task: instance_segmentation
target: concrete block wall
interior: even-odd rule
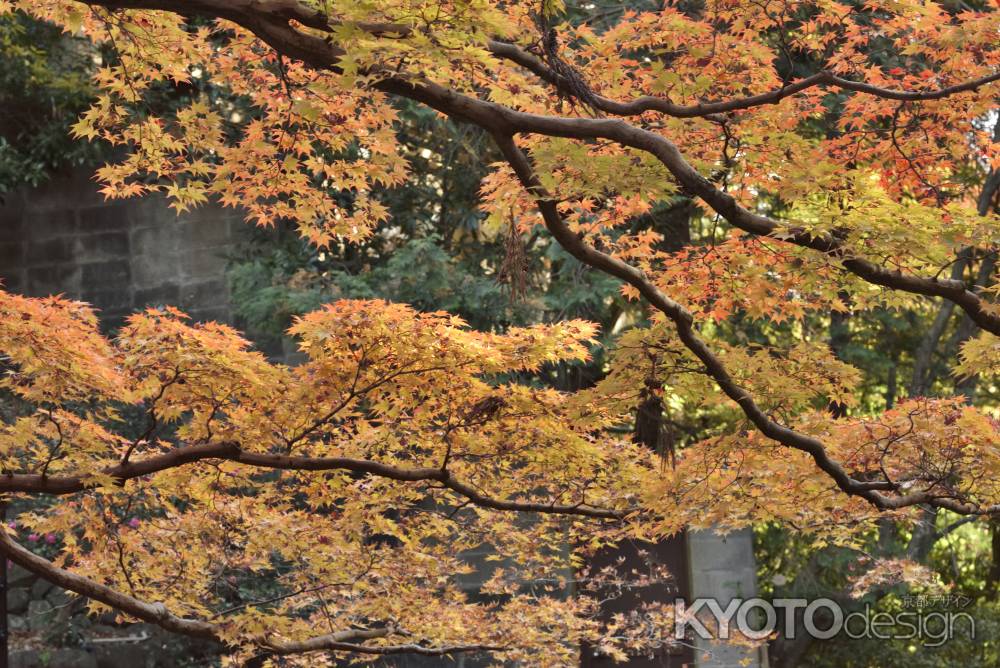
[[[178,217],[162,197],[117,201],[104,200],[88,168],[55,177],[41,187],[6,194],[0,208],[0,280],[7,291],[38,297],[59,294],[90,303],[98,309],[102,327],[107,331],[118,329],[128,315],[149,306],[175,305],[197,320],[233,321],[225,272],[228,256],[248,229],[238,211],[209,205]],[[102,624],[83,613],[83,602],[17,568],[12,569],[7,597],[12,646],[10,665],[15,668],[54,666],[69,668],[171,668],[196,646],[147,625]],[[69,647],[61,647],[66,630],[81,634]]]
[[[101,310],[102,325],[111,331],[119,326],[127,315],[148,306],[170,304],[183,310],[197,320],[232,321],[225,272],[226,256],[246,229],[239,211],[209,205],[179,216],[159,197],[112,201],[105,200],[90,176],[91,168],[56,177],[41,187],[8,194],[0,210],[0,278],[7,290],[36,297],[59,293],[88,302]]]

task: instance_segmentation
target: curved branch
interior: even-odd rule
[[[881,98],[903,101],[927,101],[941,99],[964,92],[975,91],[981,87],[1000,80],[1000,72],[995,73],[947,87],[930,91],[904,91],[885,88],[862,82],[856,82],[836,75],[832,72],[825,70],[767,92],[742,98],[689,105],[679,105],[664,98],[653,96],[641,96],[627,102],[622,102],[595,94],[592,101],[595,107],[601,111],[618,116],[631,116],[653,111],[679,118],[710,117],[725,113],[753,108],[759,106],[777,104],[789,97],[810,88],[823,85],[866,94]],[[543,60],[511,43],[490,39],[487,47],[495,55],[520,65],[548,83],[562,90],[568,88],[569,84],[562,76],[550,68]]]
[[[429,467],[404,468],[373,461],[339,457],[309,457],[247,452],[234,443],[214,443],[210,444],[186,446],[141,460],[104,468],[100,473],[115,479],[118,483],[204,460],[223,460],[260,468],[303,471],[320,471],[345,470],[405,482],[427,481],[436,483],[466,498],[475,505],[500,511],[571,515],[617,520],[626,517],[631,511],[600,508],[584,504],[569,505],[552,503],[522,502],[494,498],[483,494],[470,485],[456,479],[446,469]],[[48,476],[36,474],[7,473],[0,476],[0,493],[11,492],[63,495],[77,493],[95,485],[87,476]]]
[[[619,120],[548,116],[517,111],[498,104],[465,96],[432,83],[416,83],[390,78],[377,84],[382,90],[417,100],[453,117],[473,123],[493,133],[508,136],[518,133],[528,133],[576,139],[605,139],[652,154],[663,164],[682,187],[699,197],[735,227],[749,233],[769,237],[821,252],[835,259],[848,271],[870,283],[914,294],[948,299],[961,308],[977,326],[1000,336],[1000,315],[990,310],[981,297],[960,281],[942,278],[929,278],[891,270],[855,256],[834,235],[814,236],[806,230],[786,227],[777,220],[753,212],[740,205],[733,196],[720,190],[687,162],[675,144],[663,136]]]
[[[817,439],[775,422],[757,405],[753,397],[732,378],[721,361],[695,332],[693,316],[684,307],[667,296],[648,280],[641,271],[618,259],[590,247],[564,223],[553,198],[547,192],[536,175],[529,159],[509,135],[494,134],[498,146],[524,187],[533,195],[548,230],[562,247],[581,262],[618,278],[635,287],[645,299],[673,322],[681,342],[701,361],[708,373],[730,399],[737,403],[747,417],[761,433],[783,445],[803,451],[811,456],[819,468],[829,475],[844,493],[862,498],[881,510],[900,508],[922,504],[945,508],[963,514],[985,514],[998,512],[1000,505],[986,508],[929,492],[919,492],[904,496],[890,497],[881,492],[895,490],[895,486],[886,482],[864,482],[852,478],[841,465],[829,456],[823,443]]]
[[[58,567],[12,540],[8,534],[5,526],[0,531],[0,552],[12,562],[56,585],[65,589],[106,604],[144,621],[156,624],[167,630],[189,636],[206,639],[218,640],[218,636],[214,625],[208,622],[178,617],[170,613],[163,604],[157,603],[153,604],[145,602],[84,577]]]
[[[494,135],[522,183],[536,198],[550,233],[577,259],[633,285],[653,305],[673,321],[682,341],[702,362],[723,391],[740,406],[752,423],[768,438],[810,454],[844,492],[862,497],[881,509],[924,503],[965,513],[996,512],[926,492],[890,498],[879,492],[893,489],[892,484],[856,481],[827,456],[822,442],[770,420],[745,389],[739,386],[694,331],[692,315],[665,295],[637,269],[586,245],[564,225],[551,197],[544,192],[526,156],[514,145],[513,134],[530,133],[577,139],[606,139],[655,155],[684,189],[699,197],[735,227],[750,233],[769,236],[835,257],[845,269],[871,283],[916,294],[946,298],[962,308],[973,322],[987,331],[1000,335],[1000,315],[988,312],[982,299],[959,281],[902,274],[853,255],[834,235],[814,237],[805,229],[789,229],[778,221],[749,211],[697,172],[668,138],[618,120],[535,115],[458,93],[431,82],[390,75],[373,85],[381,91],[419,101],[455,119],[473,123]],[[201,12],[231,20],[253,31],[276,50],[320,68],[337,71],[341,50],[321,38],[296,31],[288,21],[303,19],[266,11],[274,3],[286,6],[286,0],[194,0],[182,7],[174,0],[82,0],[91,5]],[[822,84],[901,101],[940,99],[1000,80],[1000,72],[938,91],[918,92],[896,91],[840,78],[826,71],[777,90],[750,98],[685,107],[664,107],[666,114],[700,116],[773,103],[805,88]],[[543,62],[513,45],[491,42],[489,47],[558,86],[559,81]],[[646,97],[627,103],[609,102],[608,112],[640,113],[646,105],[668,105],[668,101]],[[443,471],[430,479],[463,493]]]
[[[337,69],[336,61],[346,52],[326,41],[297,31],[288,24],[292,21],[319,30],[330,31],[339,26],[321,11],[307,7],[297,0],[187,0],[183,4],[175,0],[77,0],[85,4],[112,9],[155,10],[186,14],[192,13],[230,20],[251,30],[279,51],[325,69]],[[598,110],[618,116],[631,116],[653,111],[680,118],[706,117],[773,104],[812,87],[825,85],[897,101],[931,101],[974,90],[1000,80],[999,72],[935,90],[923,91],[896,90],[843,78],[826,69],[777,89],[748,97],[689,105],[679,105],[664,98],[646,95],[624,102],[594,94],[593,102]],[[513,43],[490,38],[485,45],[493,55],[521,66],[560,90],[569,90],[569,82],[541,59]],[[357,23],[352,25],[376,36],[409,37],[414,31],[409,25],[389,23]]]
[[[134,617],[182,635],[215,641],[224,644],[220,626],[209,622],[179,617],[170,613],[162,603],[149,603],[59,567],[13,541],[4,526],[0,531],[0,554],[38,576],[64,589],[103,603]],[[349,629],[304,640],[279,642],[261,641],[258,645],[275,654],[292,654],[319,651],[341,651],[376,655],[409,653],[436,656],[468,652],[502,651],[503,647],[481,644],[429,647],[416,644],[376,646],[362,645],[360,641],[385,638],[400,633],[394,627],[384,627],[373,629]]]

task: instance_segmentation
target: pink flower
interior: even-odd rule
[[[37,542],[40,538],[39,534],[35,533],[31,533],[28,537],[28,541],[31,542]]]
[[[12,520],[7,523],[8,527],[12,529],[16,529],[17,525],[16,521]]]
[[[129,519],[127,523],[129,527],[133,528],[134,529],[138,528],[140,526],[140,522],[138,518],[132,517],[134,518]]]
[[[45,536],[45,542],[48,544],[55,544],[57,540],[57,538],[56,534],[52,533],[47,533]]]

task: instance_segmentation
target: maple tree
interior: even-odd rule
[[[614,657],[670,642],[672,610],[652,604],[637,616],[601,620],[589,589],[601,574],[581,575],[576,596],[562,595],[589,552],[626,537],[654,540],[688,526],[735,527],[772,520],[815,534],[817,542],[850,544],[872,531],[880,517],[911,524],[928,508],[987,518],[1000,510],[998,427],[988,411],[959,397],[911,397],[884,411],[852,410],[861,375],[806,330],[808,317],[886,308],[926,310],[929,296],[960,309],[979,332],[964,343],[953,373],[989,377],[1000,362],[1000,313],[991,279],[998,230],[1000,7],[994,2],[954,7],[947,3],[721,0],[619,12],[613,21],[566,21],[560,2],[396,0],[14,0],[1,3],[115,51],[94,77],[100,94],[72,131],[116,146],[123,157],[97,171],[108,198],[161,193],[180,211],[215,198],[263,226],[289,220],[319,248],[365,240],[388,213],[376,193],[410,177],[397,135],[397,99],[409,100],[490,134],[503,158],[483,181],[481,206],[489,224],[516,239],[540,227],[573,258],[622,282],[624,295],[649,307],[652,323],[619,336],[599,384],[571,393],[539,388],[518,377],[550,363],[585,360],[597,330],[581,320],[478,333],[454,316],[373,300],[342,300],[300,317],[291,329],[308,361],[292,367],[270,363],[225,325],[195,325],[171,308],[138,313],[109,341],[85,304],[0,293],[0,345],[12,366],[4,385],[33,408],[3,429],[3,493],[68,498],[20,516],[17,521],[61,539],[55,561],[43,559],[0,532],[0,552],[103,607],[227,645],[233,662],[263,652],[273,661],[316,665],[318,651],[370,654],[479,652],[538,665],[566,665],[584,641]],[[677,411],[713,411],[727,428],[686,448],[670,463],[615,432],[650,395]],[[663,249],[661,233],[633,222],[676,196],[697,199],[712,225],[681,251]],[[787,329],[786,346],[739,345],[717,334],[736,315]],[[486,545],[501,563],[473,602],[454,580],[470,568],[460,554]],[[234,605],[226,597],[244,579],[273,579],[273,597]],[[208,80],[216,90],[162,106],[163,90]],[[137,405],[145,412],[144,430],[127,435],[122,412]]]

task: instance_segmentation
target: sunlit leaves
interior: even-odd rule
[[[591,549],[622,535],[628,524],[523,515],[472,505],[468,496],[439,484],[438,470],[487,499],[639,512],[640,491],[657,475],[650,453],[602,433],[619,415],[597,404],[583,404],[557,391],[511,382],[510,377],[545,365],[587,359],[596,332],[593,324],[577,321],[513,329],[503,334],[470,331],[459,318],[379,301],[339,301],[300,318],[292,329],[308,359],[294,368],[270,363],[230,327],[195,323],[174,308],[152,309],[131,317],[112,342],[99,335],[94,315],[83,305],[56,298],[29,299],[1,293],[4,310],[0,346],[11,362],[10,382],[36,409],[0,429],[0,456],[7,471],[79,480],[85,490],[68,501],[18,518],[19,523],[60,537],[60,561],[72,563],[73,570],[147,600],[161,601],[176,614],[221,620],[221,633],[237,648],[311,637],[318,623],[345,630],[360,624],[397,625],[427,642],[510,644],[502,620],[528,607],[540,622],[511,649],[544,665],[561,665],[581,641],[600,637],[592,601],[563,601],[559,588],[517,595],[509,608],[471,603],[455,581],[472,570],[463,552],[484,549],[544,581],[581,559],[563,540]],[[126,459],[134,463],[213,443],[282,462],[286,456],[334,458],[421,473],[411,482],[338,470],[337,465],[272,470],[225,461],[187,461],[124,483],[108,473]],[[260,604],[244,601],[246,581],[264,582],[281,596]],[[129,434],[120,412],[141,408],[140,435]]]
[[[264,227],[288,220],[317,247],[363,240],[388,216],[379,192],[407,181],[396,110],[384,91],[401,91],[499,133],[515,131],[513,110],[544,117],[550,132],[521,132],[517,139],[541,186],[524,187],[525,175],[499,164],[483,184],[484,234],[537,232],[540,199],[581,242],[641,273],[645,295],[660,289],[681,338],[659,317],[620,336],[602,382],[570,396],[523,380],[548,366],[588,360],[596,329],[578,320],[491,333],[472,331],[457,317],[379,301],[339,301],[299,318],[290,331],[305,358],[294,368],[270,363],[227,326],[194,323],[170,308],[135,315],[112,343],[100,335],[88,307],[63,300],[0,296],[0,340],[11,367],[3,383],[34,406],[0,433],[4,464],[14,473],[75,475],[94,487],[25,521],[65,537],[61,560],[99,580],[194,616],[223,618],[221,635],[239,649],[309,636],[315,628],[381,627],[432,642],[510,642],[507,659],[543,666],[569,664],[584,641],[618,657],[640,637],[618,620],[603,628],[594,620],[595,601],[543,584],[529,594],[499,575],[488,586],[505,604],[471,604],[455,581],[470,570],[462,553],[487,548],[527,580],[558,583],[588,552],[627,536],[655,539],[688,525],[730,528],[772,519],[838,543],[858,540],[875,511],[835,487],[820,449],[857,481],[878,480],[882,498],[916,502],[930,498],[978,507],[998,502],[996,425],[981,412],[954,400],[910,399],[881,414],[831,418],[826,405],[853,406],[861,376],[806,330],[826,313],[913,303],[841,272],[848,261],[932,276],[948,269],[960,250],[982,259],[997,247],[997,216],[978,214],[974,190],[995,159],[995,82],[951,95],[916,96],[993,74],[1000,63],[995,8],[959,11],[917,0],[862,4],[721,0],[710,7],[622,10],[614,20],[563,21],[561,3],[544,3],[545,35],[540,34],[537,2],[389,0],[281,2],[277,17],[229,8],[197,21],[169,11],[109,10],[63,0],[19,0],[14,6],[100,44],[113,58],[94,75],[99,94],[72,132],[113,145],[121,157],[96,173],[108,198],[160,193],[180,212],[215,199]],[[641,400],[670,413],[711,414],[713,426],[669,462],[621,437]],[[268,472],[232,461],[191,462],[116,486],[107,469],[128,460],[217,444],[282,465]],[[607,508],[628,520],[613,524],[495,512],[476,495],[506,502]],[[994,336],[965,342],[956,374],[993,373],[1000,357]],[[668,249],[658,213],[688,204],[700,230]],[[785,334],[786,345],[759,345],[718,335],[736,317]],[[642,112],[620,121],[605,117],[597,98],[673,105],[674,113]],[[813,447],[782,449],[755,428],[773,436],[794,428]],[[254,578],[273,583],[275,596],[248,601],[243,583]],[[691,183],[722,191],[709,211],[693,199]],[[727,228],[738,203],[746,207],[753,236]],[[124,410],[140,411],[143,431],[125,436]],[[629,133],[631,147],[603,139],[608,128]],[[499,37],[518,57],[507,61],[489,47]],[[702,104],[735,100],[723,113],[705,114]],[[819,84],[789,93],[789,86],[808,74]],[[664,165],[681,154],[698,174]],[[313,467],[292,467],[293,457],[312,458]]]
[[[6,373],[0,382],[30,401],[59,403],[81,399],[95,395],[104,398],[116,397],[127,401],[129,396],[120,374],[113,364],[113,353],[109,344],[97,331],[97,319],[92,309],[86,304],[64,300],[55,297],[41,300],[29,299],[0,290],[0,337],[4,342],[3,353],[16,368]]]

